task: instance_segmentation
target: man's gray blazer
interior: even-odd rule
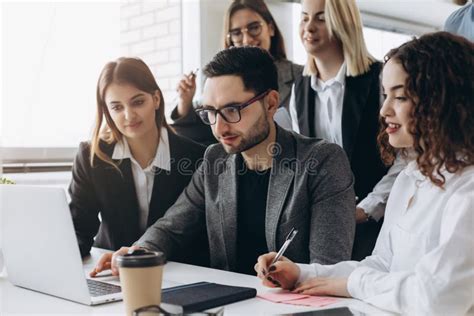
[[[355,229],[355,197],[353,189],[353,179],[348,160],[343,150],[337,145],[306,137],[277,127],[277,136],[274,151],[274,159],[268,187],[265,227],[265,235],[269,251],[278,251],[284,242],[287,235],[293,227],[299,231],[284,255],[296,262],[331,264],[350,259]],[[237,223],[237,179],[238,167],[236,154],[227,154],[219,143],[209,147],[206,151],[203,162],[194,174],[190,183],[167,213],[148,229],[136,244],[149,249],[162,251],[171,259],[198,246],[195,241],[200,240],[207,236],[209,246],[210,264],[212,268],[234,271],[236,267]]]

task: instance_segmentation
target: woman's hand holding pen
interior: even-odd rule
[[[298,266],[290,260],[283,256],[276,262],[272,265],[273,260],[277,254],[275,251],[270,253],[259,256],[258,261],[254,268],[257,273],[257,275],[262,281],[263,285],[270,287],[280,287],[284,289],[293,289],[298,279],[300,274],[300,270]]]
[[[196,71],[195,71],[183,76],[181,80],[178,83],[176,90],[178,93],[178,103],[177,112],[180,117],[187,115],[190,110],[192,110],[192,101],[196,91]]]
[[[324,278],[318,277],[309,279],[297,284],[300,274],[300,270],[298,266],[290,260],[285,257],[282,257],[272,265],[273,260],[277,254],[276,251],[260,256],[257,263],[254,268],[257,273],[257,275],[262,281],[263,285],[274,288],[277,287],[284,289],[290,290],[294,293],[310,295],[326,295],[347,297],[351,297],[347,289],[347,278]]]

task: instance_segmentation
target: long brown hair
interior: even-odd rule
[[[269,26],[272,25],[274,29],[274,35],[271,39],[270,49],[269,51],[273,58],[276,60],[286,59],[287,58],[285,49],[284,40],[282,35],[272,15],[267,6],[263,0],[234,0],[229,7],[224,17],[224,21],[223,44],[224,48],[228,48],[234,45],[227,39],[227,34],[230,30],[230,20],[234,13],[240,10],[244,9],[248,9],[255,12],[260,15],[263,19]]]
[[[158,108],[155,113],[155,121],[159,131],[163,127],[168,127],[164,113],[164,99],[161,91],[149,67],[140,58],[132,58],[122,57],[114,61],[110,62],[105,65],[101,73],[97,84],[96,97],[97,103],[95,125],[91,142],[90,157],[91,166],[93,166],[95,157],[109,164],[118,169],[116,165],[108,155],[102,151],[99,145],[101,140],[109,144],[113,144],[121,140],[123,136],[113,121],[107,107],[105,100],[105,94],[106,90],[112,83],[127,84],[132,85],[138,89],[151,94],[158,92],[160,99],[160,103]]]
[[[413,147],[420,171],[436,185],[441,187],[445,184],[445,179],[440,170],[445,167],[449,173],[454,173],[474,163],[474,44],[466,39],[446,32],[438,32],[424,35],[418,39],[414,39],[390,51],[385,57],[385,63],[389,60],[393,60],[401,65],[408,76],[405,83],[405,92],[414,104],[411,115],[410,131],[414,139]],[[388,142],[388,135],[385,131],[387,124],[381,119],[381,128],[378,138],[381,148],[382,157],[386,163],[394,162],[395,150]]]

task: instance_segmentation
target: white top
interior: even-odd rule
[[[364,209],[365,213],[369,215],[375,220],[378,221],[384,216],[386,204],[393,185],[396,179],[399,174],[407,165],[410,160],[410,157],[404,158],[398,154],[393,164],[389,169],[387,173],[376,185],[373,189],[357,206]]]
[[[416,162],[410,162],[407,167],[397,178],[387,204],[384,223],[372,255],[360,262],[348,261],[326,266],[318,264],[307,265],[299,264],[301,270],[300,281],[313,277],[348,277],[348,292],[354,297],[386,310],[413,315],[462,315],[474,307],[474,165],[454,175],[443,171],[446,181],[443,189],[434,185],[419,172]]]
[[[163,170],[170,171],[170,150],[169,145],[168,132],[166,128],[162,127],[160,134],[160,141],[154,159],[150,165],[143,169],[134,158],[131,153],[127,140],[123,137],[121,142],[117,142],[114,148],[112,159],[120,160],[123,159],[130,159],[135,188],[140,212],[139,217],[139,224],[140,232],[144,233],[147,227],[148,216],[149,212],[149,206],[152,194],[155,175],[158,168]]]
[[[273,118],[275,122],[276,123],[281,127],[287,130],[292,131],[292,120],[288,111],[285,107],[279,107],[275,113]]]
[[[324,82],[315,76],[311,76],[311,87],[315,92],[315,136],[337,144],[343,147],[342,134],[342,114],[345,85],[346,64],[344,61],[335,77]],[[295,105],[294,89],[290,98],[290,103],[289,107],[293,130],[299,133],[298,118]]]

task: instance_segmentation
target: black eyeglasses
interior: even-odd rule
[[[238,123],[241,119],[241,110],[255,102],[265,97],[271,90],[270,89],[252,98],[246,102],[241,104],[233,104],[225,106],[220,109],[216,109],[211,107],[204,107],[196,109],[196,112],[200,117],[203,122],[208,125],[215,125],[217,118],[217,114],[220,114],[225,121],[229,123]]]
[[[243,42],[243,34],[244,32],[248,34],[248,35],[252,37],[256,37],[260,35],[262,31],[263,23],[264,22],[257,21],[250,23],[249,23],[246,27],[233,29],[228,32],[227,37],[230,42],[235,44],[239,44]]]
[[[161,316],[167,315],[172,316],[181,316],[184,314],[182,313],[174,312],[170,312],[165,310],[161,307],[158,305],[150,305],[148,306],[142,307],[137,309],[133,311],[133,316],[148,315],[148,316],[152,315]],[[221,308],[216,308],[210,311],[196,312],[192,313],[192,315],[201,316],[223,316],[224,314],[224,307],[219,307]]]

